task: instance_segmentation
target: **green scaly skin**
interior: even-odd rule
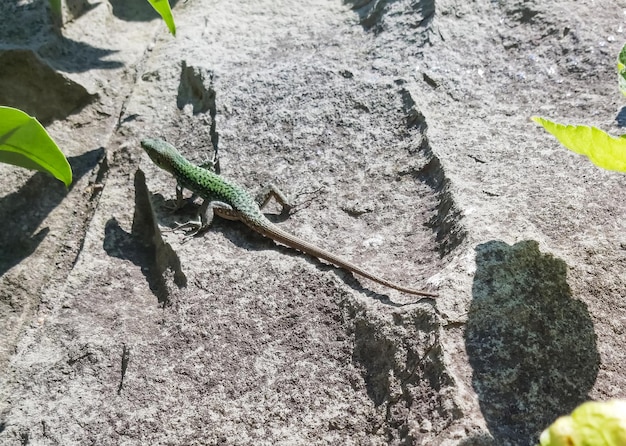
[[[177,198],[181,197],[182,188],[186,188],[204,199],[200,214],[201,224],[188,224],[198,226],[198,232],[206,228],[210,223],[214,214],[230,220],[240,220],[253,230],[270,239],[318,258],[323,259],[338,267],[360,275],[378,283],[405,293],[422,296],[437,297],[436,293],[404,287],[377,276],[342,258],[295,236],[281,229],[266,218],[254,198],[242,187],[207,169],[195,165],[183,157],[177,149],[165,141],[157,139],[146,139],[141,142],[141,146],[159,167],[171,173],[178,181]]]

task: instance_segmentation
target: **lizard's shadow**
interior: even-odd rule
[[[282,254],[294,257],[302,257],[324,271],[333,270],[338,277],[355,291],[366,294],[370,298],[389,306],[400,307],[426,302],[434,303],[434,298],[420,297],[405,303],[394,302],[387,294],[377,293],[367,286],[368,279],[362,278],[357,275],[298,250],[275,242],[271,239],[257,233],[239,221],[229,221],[216,216],[207,231],[198,234],[194,238],[201,238],[208,231],[219,232],[239,248],[250,251],[260,251],[269,249],[278,250]],[[198,205],[188,200],[181,208],[174,213],[164,223],[172,228],[177,226],[176,219],[184,221],[196,218],[198,210]],[[274,224],[278,224],[287,220],[291,215],[287,212],[277,213],[265,213],[266,217]],[[165,200],[158,194],[154,197],[156,209],[163,209],[174,205],[176,200]],[[365,287],[360,281],[366,281]]]
[[[333,271],[344,283],[357,292],[366,294],[370,298],[389,306],[398,307],[415,304],[416,301],[405,303],[400,303],[392,301],[388,295],[375,292],[370,288],[361,284],[361,280],[369,280],[364,278],[362,279],[354,274],[318,258],[282,244],[276,243],[272,239],[262,236],[246,226],[244,223],[236,221],[228,221],[221,219],[215,218],[209,231],[216,231],[222,234],[235,245],[242,249],[250,251],[277,250],[282,254],[288,256],[305,258],[309,263],[313,264],[319,269],[323,271]],[[273,219],[271,215],[266,215],[273,224],[279,219]],[[423,298],[417,301],[422,302]]]

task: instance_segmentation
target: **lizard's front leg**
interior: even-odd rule
[[[198,195],[192,192],[192,196],[187,199],[186,200],[183,196],[184,189],[182,185],[178,184],[176,186],[176,202],[172,205],[168,204],[164,204],[164,206],[170,213],[174,213],[184,207],[184,202],[186,201],[193,202]]]
[[[174,231],[187,229],[191,230],[186,232],[186,238],[187,238],[197,235],[207,229],[210,225],[215,214],[229,213],[233,212],[232,207],[226,203],[219,201],[213,201],[205,199],[199,210],[199,220],[191,220],[185,223],[181,224],[172,229]]]

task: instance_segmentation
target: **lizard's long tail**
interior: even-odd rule
[[[422,290],[418,290],[397,285],[385,279],[375,275],[350,262],[323,249],[305,241],[281,229],[268,220],[265,224],[260,224],[243,220],[244,223],[264,236],[290,247],[301,251],[312,256],[323,259],[336,266],[353,272],[385,286],[389,287],[408,294],[432,297],[438,297],[437,293]]]

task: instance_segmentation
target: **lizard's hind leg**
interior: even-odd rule
[[[280,204],[282,209],[282,214],[289,213],[293,206],[289,201],[286,195],[279,189],[273,184],[268,184],[270,185],[264,187],[256,196],[256,201],[260,209],[263,209],[267,204],[271,198],[274,198],[276,202]]]

